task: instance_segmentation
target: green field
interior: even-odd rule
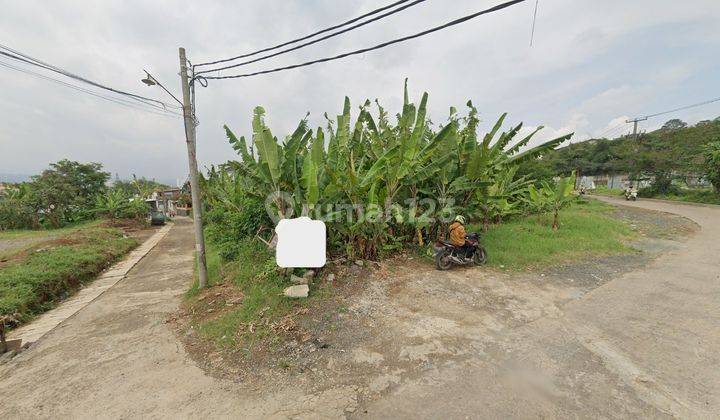
[[[488,265],[516,270],[538,268],[591,256],[616,254],[631,251],[626,242],[634,236],[631,230],[625,223],[612,217],[613,206],[593,200],[587,200],[585,204],[576,203],[560,211],[560,227],[556,232],[551,229],[552,220],[550,215],[520,217],[490,228],[481,240],[489,253]],[[481,232],[480,225],[470,225],[467,230]]]
[[[93,279],[102,271],[139,244],[136,239],[126,237],[120,229],[100,227],[95,222],[86,225],[63,229],[62,233],[54,230],[52,238],[32,245],[3,258],[0,264],[0,315],[14,314],[22,321],[26,321],[33,316],[54,306],[58,300],[63,299],[83,283]],[[38,235],[37,231],[25,232],[3,232],[4,238],[11,236],[16,239]]]

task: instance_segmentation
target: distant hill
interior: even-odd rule
[[[28,181],[30,180],[31,175],[22,174],[18,174],[0,173],[0,183],[18,183]]]
[[[562,147],[547,154],[541,158],[522,167],[519,173],[532,173],[546,178],[559,174],[565,174],[574,170],[583,175],[593,175],[613,173],[650,174],[678,172],[687,174],[698,173],[697,167],[702,162],[701,151],[707,142],[720,140],[720,119],[702,121],[694,126],[672,129],[661,129],[648,133],[643,133],[637,138],[630,136],[624,136],[614,139],[592,139]]]

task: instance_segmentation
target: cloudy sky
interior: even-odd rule
[[[323,112],[333,116],[341,110],[344,95],[349,96],[356,107],[366,98],[377,98],[394,114],[402,102],[402,80],[408,76],[412,96],[418,99],[423,90],[430,93],[430,115],[434,122],[443,122],[451,104],[462,110],[468,98],[478,106],[486,129],[503,112],[509,112],[508,123],[523,121],[528,127],[543,125],[542,139],[574,131],[577,141],[591,136],[620,134],[630,126],[616,127],[628,117],[645,115],[720,96],[720,3],[716,0],[540,0],[533,46],[529,46],[534,0],[529,1],[420,39],[340,61],[246,79],[215,81],[198,90],[198,155],[201,165],[223,162],[235,156],[224,137],[222,125],[227,123],[238,134],[249,135],[252,107],[263,104],[274,134],[282,138],[309,111],[312,125],[324,124]],[[140,84],[145,68],[179,94],[177,47],[184,46],[194,63],[237,55],[275,44],[358,15],[392,1],[388,0],[232,0],[224,1],[116,0],[1,1],[0,43],[73,72],[114,87],[165,100],[163,91]],[[186,152],[181,120],[142,112],[100,99],[0,66],[0,173],[33,174],[60,158],[102,162],[107,170],[124,178],[134,173],[164,181],[187,176]],[[342,36],[245,69],[264,69],[344,52],[418,31],[497,4],[500,0],[429,0],[405,11]],[[720,102],[645,121],[640,128],[650,130],[675,116],[691,123],[720,116]]]

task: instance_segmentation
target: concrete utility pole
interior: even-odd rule
[[[196,157],[196,127],[194,118],[192,114],[192,106],[190,98],[190,89],[185,48],[179,48],[180,74],[182,86],[183,102],[183,111],[189,167],[192,202],[192,209],[194,225],[198,271],[199,288],[205,288],[207,285],[207,280],[208,276],[207,272],[205,246],[203,228],[201,215],[202,211],[202,207],[200,197],[200,193],[198,169]]]
[[[630,120],[626,120],[626,123],[633,123],[633,138],[634,136],[637,140],[638,135],[637,130],[638,122],[640,121],[644,121],[648,119],[648,117],[643,117],[639,118],[635,118]]]

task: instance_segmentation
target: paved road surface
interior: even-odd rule
[[[335,418],[347,415],[368,418],[446,418],[639,417],[718,418],[720,414],[720,237],[720,208],[640,201],[630,205],[676,213],[695,220],[703,228],[680,247],[642,269],[624,275],[571,302],[552,316],[543,316],[516,329],[500,330],[502,341],[465,355],[462,360],[425,370],[421,376],[405,379],[376,398],[358,399],[358,387],[337,386],[312,395],[301,389],[249,391],[240,384],[210,378],[194,365],[163,320],[174,311],[187,285],[192,268],[192,235],[190,222],[179,220],[165,239],[122,281],[9,364],[0,365],[0,418],[191,418]]]
[[[655,201],[626,202],[602,197],[603,201],[678,214],[694,220],[702,229],[687,241],[681,249],[673,251],[640,270],[629,273],[602,286],[563,307],[561,317],[543,317],[509,334],[501,347],[506,357],[496,351],[490,358],[481,356],[453,368],[430,373],[419,381],[402,385],[388,397],[379,400],[366,407],[371,418],[412,418],[415,411],[425,418],[574,418],[720,418],[720,206],[698,206]]]

